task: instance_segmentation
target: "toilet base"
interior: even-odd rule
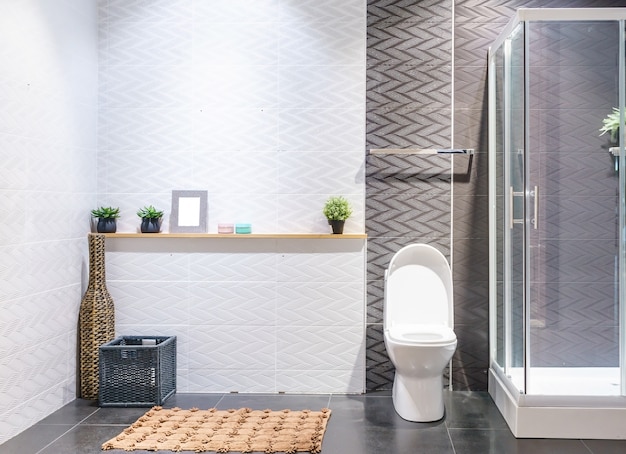
[[[439,375],[434,377],[406,377],[396,372],[392,390],[393,405],[396,411],[403,419],[414,422],[430,422],[439,420],[443,418],[445,410],[443,396],[443,376]]]

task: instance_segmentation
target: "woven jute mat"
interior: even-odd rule
[[[200,410],[196,408],[185,410],[178,408],[167,409],[157,406],[148,411],[134,423],[117,436],[102,445],[102,450],[120,449],[128,451],[140,450],[155,451],[160,450],[206,452],[239,452],[246,453],[257,452],[270,453],[283,452],[288,453],[303,452],[320,453],[323,436],[331,413],[331,409],[292,411],[287,409],[279,411],[265,410],[252,410],[247,408],[224,410]]]

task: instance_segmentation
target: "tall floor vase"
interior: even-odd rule
[[[99,346],[114,339],[115,333],[114,302],[106,287],[105,266],[105,234],[89,234],[88,240],[89,244],[89,277],[88,286],[81,302],[79,313],[80,390],[81,397],[85,399],[97,399],[99,388]]]

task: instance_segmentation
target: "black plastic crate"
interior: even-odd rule
[[[161,336],[124,336],[99,346],[99,405],[104,407],[109,406],[118,406],[122,407],[162,405],[176,390],[176,336],[165,337]]]

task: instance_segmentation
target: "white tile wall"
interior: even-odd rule
[[[96,202],[97,110],[97,9],[94,2],[25,0],[0,2],[0,59],[3,63],[0,73],[0,205],[0,367],[0,444],[51,413],[76,397],[76,324],[86,271],[86,233],[90,210]]]
[[[298,231],[328,231],[320,212],[323,201],[331,194],[344,194],[354,202],[356,214],[347,226],[348,231],[363,231],[365,104],[365,43],[366,1],[352,0],[338,5],[331,1],[180,1],[173,3],[163,0],[151,2],[100,2],[100,150],[99,185],[101,201],[121,206],[120,230],[136,231],[136,208],[155,199],[167,203],[172,189],[205,189],[209,191],[209,228],[215,230],[218,221],[252,221],[254,232]]]
[[[172,189],[204,189],[208,191],[209,231],[216,232],[218,222],[251,222],[255,233],[329,232],[321,210],[327,196],[342,193],[353,203],[355,213],[346,226],[346,232],[364,231],[365,1],[285,0],[154,1],[150,2],[101,1],[99,177],[100,201],[122,207],[117,231],[137,231],[136,208],[151,203],[170,212],[169,200]],[[110,290],[116,303],[117,333],[179,335],[178,388],[186,392],[217,392],[360,392],[364,390],[364,358],[365,242],[347,246],[341,242],[241,241],[133,244],[128,240],[113,240],[107,255]]]
[[[366,2],[319,0],[175,0],[135,1],[24,0],[0,3],[0,61],[9,62],[0,73],[0,217],[0,333],[0,444],[76,397],[76,318],[87,275],[85,231],[90,227],[89,209],[101,204],[121,206],[120,231],[137,231],[136,209],[148,203],[166,210],[167,230],[172,189],[205,189],[209,191],[209,230],[216,231],[217,221],[252,222],[254,232],[328,232],[320,207],[329,195],[343,194],[353,202],[355,213],[346,226],[346,232],[363,232]],[[179,336],[179,389],[183,391],[363,391],[364,245],[345,247],[334,241],[318,244],[256,241],[232,250],[233,243],[193,243],[172,254],[151,243],[116,245],[107,257],[120,334],[170,333]],[[298,356],[304,351],[312,364]]]
[[[156,239],[107,239],[107,285],[116,305],[116,329],[119,335],[176,335],[178,343],[178,391],[185,392],[364,392],[364,306],[365,242],[361,240],[258,240],[233,238],[228,240]],[[141,243],[132,253],[133,243]]]

